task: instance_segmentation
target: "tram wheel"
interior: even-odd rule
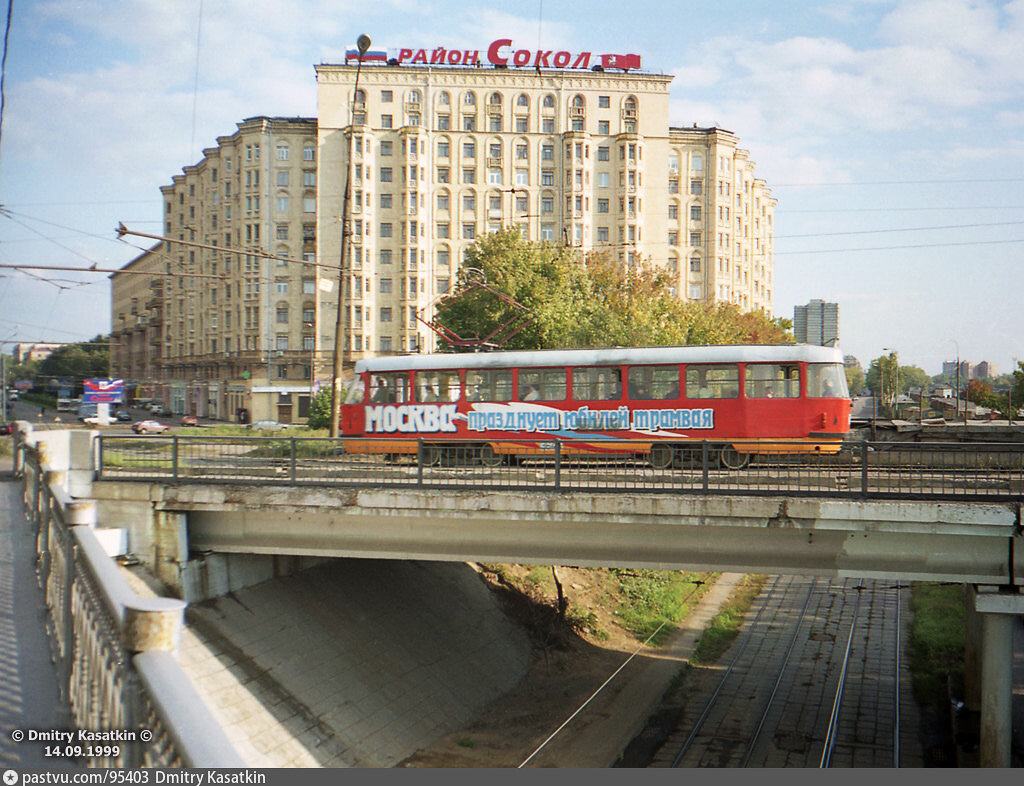
[[[441,449],[436,445],[423,444],[421,452],[420,459],[422,466],[435,466],[439,464],[441,459]]]
[[[648,457],[648,461],[654,469],[667,469],[671,467],[675,459],[675,451],[673,446],[665,444],[652,444]]]
[[[483,466],[494,468],[501,465],[503,461],[503,456],[495,451],[491,444],[485,442],[480,449],[480,461]]]
[[[747,466],[751,457],[745,453],[740,453],[730,446],[726,446],[721,449],[719,456],[719,461],[722,467],[728,470],[740,470]]]

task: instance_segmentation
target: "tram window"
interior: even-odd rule
[[[654,400],[677,399],[679,395],[679,366],[634,366],[628,370],[628,390],[630,398],[636,400]]]
[[[798,398],[800,394],[800,371],[799,366],[792,364],[747,364],[746,369],[745,394],[747,398]]]
[[[391,372],[371,375],[370,400],[374,403],[401,403],[410,400],[410,393],[408,381],[408,375],[404,372]]]
[[[566,375],[564,369],[539,369],[537,370],[521,370],[518,375],[518,396],[520,400],[533,401],[560,401],[566,398]]]
[[[420,402],[452,402],[460,400],[461,386],[458,372],[453,370],[444,370],[442,371],[419,371],[415,373],[416,400]]]
[[[839,364],[809,364],[807,368],[807,396],[815,398],[849,397],[844,368]]]
[[[484,369],[467,372],[466,395],[468,401],[508,401],[512,399],[512,372],[508,369]]]
[[[573,369],[573,399],[577,401],[616,400],[622,398],[621,370],[617,368],[603,367],[588,367]]]
[[[739,392],[739,376],[738,367],[734,365],[689,365],[686,370],[686,398],[693,399],[723,399],[738,398]]]
[[[345,393],[344,404],[362,404],[364,397],[364,383],[362,377],[358,376],[346,385]]]

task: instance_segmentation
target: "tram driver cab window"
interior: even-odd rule
[[[745,394],[747,398],[798,398],[800,394],[800,371],[799,366],[792,364],[748,364],[746,368],[745,381]]]
[[[739,392],[739,371],[736,365],[689,365],[686,370],[686,382],[685,393],[687,399],[725,399],[738,398]]]
[[[370,394],[370,403],[403,403],[410,399],[409,391],[408,376],[405,372],[390,372],[371,375]]]

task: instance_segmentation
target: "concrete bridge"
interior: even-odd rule
[[[449,485],[427,488],[361,482],[357,487],[294,484],[288,476],[272,486],[208,480],[192,475],[185,481],[95,479],[96,434],[72,431],[64,448],[50,437],[48,451],[65,451],[72,495],[90,499],[113,552],[132,552],[187,601],[216,596],[274,576],[319,557],[369,557],[408,560],[511,562],[818,575],[958,582],[971,586],[970,627],[979,631],[967,655],[978,671],[968,675],[968,697],[981,711],[981,758],[984,765],[1010,765],[1013,617],[1024,613],[1024,550],[1020,498],[993,502],[922,499],[868,499],[764,493],[715,495],[657,491],[594,493],[577,490],[507,490]]]

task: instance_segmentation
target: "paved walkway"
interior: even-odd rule
[[[3,455],[0,459],[0,767],[37,768],[54,768],[75,766],[66,759],[45,757],[44,750],[45,742],[29,741],[15,742],[11,735],[18,730],[28,737],[30,731],[67,730],[70,726],[70,709],[58,696],[56,667],[52,661],[45,623],[46,611],[43,592],[37,580],[35,568],[35,534],[24,513],[21,485],[10,477],[11,457]]]

